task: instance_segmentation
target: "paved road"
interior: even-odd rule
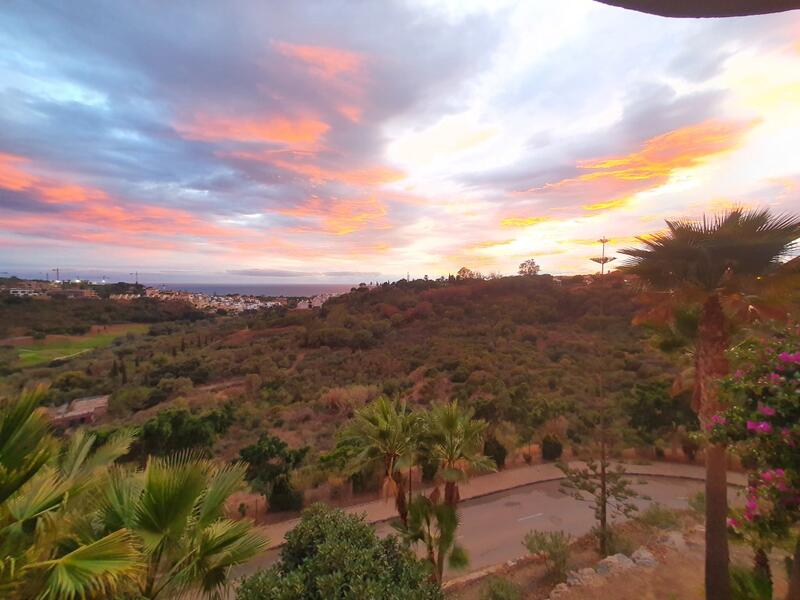
[[[520,557],[526,553],[521,541],[526,532],[532,529],[551,531],[562,530],[575,536],[586,534],[594,525],[593,512],[588,503],[579,501],[561,493],[558,481],[548,481],[464,501],[459,506],[462,524],[458,538],[469,554],[470,562],[467,572]],[[671,508],[685,508],[689,497],[703,489],[703,482],[676,478],[631,476],[635,489],[658,503]],[[274,562],[280,551],[274,548],[238,570],[236,576],[249,574]],[[394,531],[389,523],[381,523],[376,526],[381,535]],[[650,501],[639,499],[638,504],[645,507]],[[736,490],[731,488],[731,499],[736,498]]]

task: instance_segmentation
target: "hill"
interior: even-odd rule
[[[208,438],[216,454],[229,459],[266,430],[294,445],[311,445],[313,455],[332,446],[335,432],[356,407],[381,394],[404,397],[416,405],[454,398],[476,408],[477,414],[493,423],[509,422],[522,437],[528,436],[550,415],[578,410],[596,397],[600,381],[609,396],[625,401],[645,389],[665,399],[674,369],[647,341],[645,332],[630,323],[637,309],[634,290],[620,278],[556,280],[547,276],[445,282],[418,280],[358,290],[331,300],[318,311],[273,310],[256,314],[156,324],[145,334],[127,334],[107,348],[85,352],[64,365],[26,369],[8,374],[3,385],[13,390],[33,381],[50,382],[50,403],[93,394],[111,393],[110,426],[143,423],[168,409],[186,408],[195,418],[218,423],[217,412],[227,405],[225,420]]]

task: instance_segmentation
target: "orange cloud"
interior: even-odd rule
[[[364,56],[351,51],[329,47],[309,45],[300,45],[277,41],[271,44],[285,57],[301,62],[314,74],[325,79],[334,79],[342,75],[351,75],[360,73],[364,60]]]
[[[229,140],[243,142],[256,142],[284,144],[290,146],[314,146],[329,129],[327,124],[313,117],[294,119],[275,117],[260,119],[238,118],[218,115],[209,115],[200,113],[187,122],[178,124],[176,128],[183,136],[189,139],[208,141]]]
[[[35,180],[33,176],[18,167],[25,162],[24,158],[17,156],[8,154],[0,153],[0,188],[16,191],[24,190],[32,184]]]
[[[26,158],[9,155],[0,155],[0,188],[15,191],[24,191],[36,197],[41,203],[61,206],[56,215],[11,214],[5,215],[2,221],[3,227],[16,232],[25,231],[36,234],[58,236],[64,239],[74,239],[101,243],[147,247],[157,245],[163,248],[175,248],[174,239],[176,235],[191,237],[219,239],[235,237],[241,233],[202,220],[187,211],[139,203],[132,207],[127,206],[102,190],[72,183],[61,183],[33,174]],[[162,238],[157,243],[153,238]]]
[[[386,206],[374,197],[370,196],[362,199],[341,200],[335,199],[329,199],[323,200],[317,197],[313,197],[303,204],[296,207],[276,211],[280,214],[306,220],[317,221],[319,230],[329,234],[344,235],[368,228],[387,229],[391,227],[386,220],[387,210]],[[309,231],[309,227],[300,227],[299,231]]]
[[[271,44],[282,55],[298,66],[304,75],[315,80],[318,85],[323,85],[329,97],[336,97],[332,103],[340,115],[355,123],[361,120],[364,95],[363,85],[366,79],[365,66],[366,58],[362,54],[338,48],[310,45],[291,44],[287,42],[275,41]]]
[[[526,227],[548,221],[549,219],[545,217],[511,217],[501,220],[501,226],[513,228]]]
[[[731,151],[740,146],[744,136],[757,122],[709,120],[701,123],[679,129],[647,140],[638,151],[629,154],[582,161],[576,166],[590,172],[526,191],[532,193],[562,196],[566,199],[593,198],[597,200],[583,205],[585,210],[606,210],[624,206],[635,193],[664,185],[675,171],[700,166],[710,158]]]

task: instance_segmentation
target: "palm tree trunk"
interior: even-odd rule
[[[455,507],[459,501],[459,492],[457,482],[445,482],[445,486],[444,503],[449,506]]]
[[[396,484],[395,503],[398,514],[403,524],[407,526],[408,522],[408,511],[406,494],[405,489],[405,483],[402,474],[399,472],[395,472],[393,476]]]
[[[604,437],[601,441],[600,481],[600,500],[599,504],[600,530],[600,549],[603,557],[608,556],[609,552],[608,541],[609,536],[608,531],[607,516],[608,494],[607,486],[606,457],[606,445]]]
[[[767,551],[764,547],[759,547],[754,550],[754,566],[753,568],[754,572],[761,575],[772,584],[772,577],[771,568]]]
[[[726,520],[728,512],[727,495],[727,472],[726,449],[724,445],[714,445],[707,448],[706,457],[706,533],[705,588],[706,600],[731,600],[728,539]],[[728,344],[725,318],[718,294],[711,294],[703,305],[698,328],[698,338],[695,359],[695,383],[693,406],[698,413],[701,424],[709,423],[712,416],[720,412],[722,408],[717,391],[718,380],[729,372],[725,354]]]
[[[789,586],[786,597],[786,600],[800,600],[800,536],[799,536],[796,543],[789,579]]]

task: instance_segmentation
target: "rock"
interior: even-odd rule
[[[567,584],[570,586],[588,586],[599,585],[600,581],[600,578],[595,570],[587,567],[576,571],[570,571],[567,575]]]
[[[596,569],[598,574],[605,575],[610,573],[629,569],[635,566],[634,562],[628,557],[623,554],[614,554],[616,555],[608,556],[599,562]]]
[[[551,590],[549,597],[550,600],[554,600],[562,596],[569,591],[569,586],[565,583],[560,583]]]
[[[654,567],[658,565],[658,561],[652,553],[644,547],[640,547],[632,554],[631,558],[635,564],[644,567]]]
[[[669,533],[665,536],[660,539],[659,542],[670,548],[680,551],[686,550],[687,546],[686,541],[681,532],[674,531]]]

